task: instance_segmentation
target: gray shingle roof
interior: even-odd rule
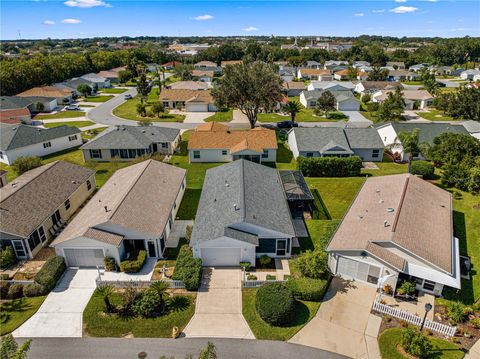
[[[0,99],[0,110],[19,109],[24,108],[32,104],[32,101],[28,98],[21,97],[15,96],[1,96]]]
[[[345,128],[344,130],[351,148],[365,149],[378,148],[383,148],[384,144],[375,128],[370,127],[368,128]]]
[[[331,90],[333,91],[326,89],[328,90],[313,90],[305,91],[303,92],[307,100],[311,100],[313,99],[317,100],[324,92],[328,91],[335,97],[336,101],[343,101],[346,99],[356,99],[352,92],[347,90],[343,91],[337,91]]]
[[[126,149],[147,148],[153,143],[171,142],[175,140],[181,131],[177,129],[153,126],[149,127],[129,126],[122,125],[112,127],[96,136],[96,137],[84,145],[81,149]]]
[[[38,143],[40,143],[67,136],[82,133],[79,129],[75,127],[62,126],[51,128],[40,128],[32,126],[20,124],[10,125],[12,124],[0,124],[0,150],[6,151]]]
[[[228,233],[231,237],[250,243],[255,240],[255,233],[248,235],[239,231],[243,224],[247,223],[254,226],[258,226],[258,230],[269,230],[294,237],[295,233],[290,212],[279,174],[275,169],[244,160],[238,160],[231,163],[207,170],[191,239],[191,243],[206,241],[218,238]],[[225,229],[231,227],[235,232]]]
[[[324,154],[354,154],[351,150],[343,129],[338,127],[316,127],[312,128],[295,128],[292,130],[295,135],[298,150],[304,152],[318,152]]]

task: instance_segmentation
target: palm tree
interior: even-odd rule
[[[408,173],[412,172],[411,171],[411,163],[413,160],[413,154],[419,154],[421,151],[426,149],[426,145],[419,142],[419,135],[420,129],[416,128],[409,132],[403,131],[398,133],[395,143],[389,146],[391,147],[395,146],[399,142],[401,143],[404,152],[408,154]]]
[[[160,308],[164,308],[163,307],[165,301],[166,291],[170,288],[170,284],[167,281],[161,280],[152,283],[150,287],[155,290],[156,290],[159,295],[160,299]]]
[[[299,113],[300,112],[302,108],[299,102],[297,101],[290,101],[286,104],[285,104],[283,108],[285,112],[289,113],[291,117],[292,122],[295,122],[295,118],[298,112]]]
[[[106,312],[112,312],[113,307],[111,303],[109,298],[112,293],[113,295],[113,289],[114,289],[112,285],[104,284],[101,285],[97,287],[97,292],[102,296],[104,303]]]

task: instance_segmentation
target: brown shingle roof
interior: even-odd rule
[[[221,61],[221,67],[226,67],[228,65],[233,65],[242,64],[242,60],[231,60],[227,61]]]
[[[121,243],[124,237],[123,235],[120,235],[105,231],[93,228],[88,228],[86,232],[84,234],[85,237],[91,238],[98,241],[114,245],[118,247]]]
[[[81,186],[95,173],[95,171],[81,166],[62,161],[56,161],[27,172],[0,189],[0,212],[1,216],[0,231],[16,235],[20,237],[27,237],[77,190]]]
[[[331,70],[319,69],[301,68],[300,70],[302,75],[329,75],[331,74]]]
[[[22,118],[31,116],[30,112],[27,107],[22,109],[18,109],[4,110],[0,111],[0,123],[16,124],[20,122]]]
[[[197,101],[209,103],[213,103],[214,101],[212,96],[209,91],[203,90],[174,89],[162,89],[162,90],[159,96],[159,101],[183,101],[181,102]]]
[[[206,70],[200,70],[196,69],[198,70],[192,70],[192,76],[197,77],[205,76],[214,77],[214,71]]]
[[[24,97],[31,97],[35,96],[44,97],[51,97],[56,98],[67,97],[71,95],[73,91],[66,89],[64,89],[52,86],[43,86],[41,87],[36,87],[23,92],[17,95],[17,96]]]
[[[200,131],[204,131],[223,132],[227,132],[229,129],[228,125],[223,124],[216,122],[208,122],[203,124],[199,125],[195,128],[195,131],[199,132]]]
[[[306,87],[304,82],[295,81],[291,81],[289,82],[285,82],[283,85],[283,87],[287,89],[291,89],[304,90]]]

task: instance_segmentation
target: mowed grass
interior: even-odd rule
[[[103,298],[95,291],[83,314],[83,321],[85,329],[89,336],[100,337],[123,337],[129,335],[139,338],[144,337],[153,337],[171,338],[173,327],[177,327],[181,331],[186,326],[193,315],[195,310],[195,295],[177,296],[167,299],[167,313],[158,317],[153,318],[133,317],[123,318],[117,314],[103,314],[104,307]],[[111,303],[115,306],[121,305],[123,301],[122,295],[115,293],[110,298]]]
[[[206,122],[228,122],[232,121],[233,117],[233,111],[234,110],[230,109],[227,111],[219,111],[204,120]]]
[[[41,120],[56,119],[69,118],[73,118],[84,117],[86,112],[82,111],[61,111],[54,114],[44,114],[36,115],[33,120]]]
[[[82,128],[80,127],[85,127],[95,125],[95,122],[89,121],[69,121],[65,122],[55,122],[43,124],[45,128],[50,128],[64,126]]]
[[[361,174],[367,174],[370,176],[380,176],[400,174],[407,173],[408,171],[408,164],[400,164],[392,162],[374,162],[380,169],[362,169]]]
[[[102,103],[107,101],[113,98],[115,96],[107,95],[105,96],[91,96],[84,98],[81,99],[82,102],[87,102]]]
[[[315,316],[320,306],[319,302],[296,301],[295,316],[294,322],[287,326],[281,327],[273,326],[265,322],[257,313],[255,307],[255,298],[257,289],[253,288],[242,290],[242,303],[243,307],[242,312],[250,328],[257,339],[264,340],[278,340],[285,341],[290,339],[294,335],[307,323]]]
[[[313,109],[306,109],[304,108],[296,115],[295,120],[297,122],[334,122],[347,117],[342,114],[337,112],[332,112],[332,118],[327,118],[323,116],[316,116]],[[257,118],[259,122],[276,122],[287,121],[291,120],[290,115],[285,116],[275,113],[260,113]]]
[[[443,111],[438,110],[434,109],[428,109],[430,110],[426,112],[420,111],[416,112],[419,116],[425,119],[432,121],[455,121],[452,117],[445,115]]]
[[[101,93],[112,94],[121,94],[127,91],[128,91],[128,89],[120,88],[105,88],[101,90]]]
[[[181,204],[178,210],[176,215],[177,219],[184,220],[194,220],[197,210],[201,194],[201,188],[186,188]]]
[[[0,335],[5,335],[15,330],[34,314],[35,314],[47,296],[40,296],[38,297],[22,298],[8,301],[0,305]]]
[[[402,334],[405,329],[397,328],[391,328],[393,329],[388,329],[381,333],[378,340],[381,356],[384,359],[400,359],[411,358],[401,354],[397,348],[401,342]],[[454,344],[446,340],[432,337],[427,337],[433,347],[432,355],[428,358],[443,359],[460,359],[464,357],[464,352],[460,350],[460,348]]]
[[[140,99],[137,97],[126,101],[114,109],[113,112],[114,115],[122,118],[137,121],[144,121],[146,120],[154,122],[183,122],[185,116],[176,114],[164,113],[160,114],[160,117],[149,116],[145,117],[139,116],[137,113],[137,104],[140,103]],[[146,107],[148,114],[151,110],[151,101],[149,100]]]

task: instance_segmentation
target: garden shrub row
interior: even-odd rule
[[[318,279],[306,278],[302,277],[302,278],[291,279],[285,282],[285,286],[292,291],[294,297],[299,300],[310,301],[314,301],[318,302],[322,300],[323,297],[328,285],[328,281],[323,279]]]
[[[193,257],[193,253],[188,245],[183,245],[180,249],[175,266],[174,271],[172,278],[175,280],[179,280],[183,281],[187,290],[196,290],[200,287],[202,272],[202,263],[201,259]]]
[[[362,162],[359,156],[353,156],[351,157],[313,157],[315,158],[298,157],[297,162],[297,168],[307,177],[343,177],[356,176],[360,175],[362,167]]]
[[[145,250],[139,250],[141,251],[134,252],[133,257],[135,258],[130,260],[125,260],[120,263],[120,269],[122,272],[129,273],[135,273],[139,272],[142,268],[146,260],[147,254]]]
[[[427,161],[419,160],[417,161],[413,161],[411,164],[411,173],[417,175],[421,175],[423,179],[427,180],[428,179],[433,179],[435,169],[433,164]]]
[[[117,270],[117,266],[115,258],[106,256],[105,258],[104,256],[104,265],[106,270],[109,271],[115,271]]]
[[[1,269],[5,269],[9,267],[15,263],[16,261],[16,256],[12,247],[8,246],[6,248],[2,249],[0,249],[0,267]]]
[[[60,278],[66,269],[66,265],[63,257],[57,256],[48,259],[37,274],[35,276],[33,280],[44,288],[45,293],[51,291],[55,286],[57,282]]]
[[[295,314],[295,300],[292,291],[283,284],[278,282],[274,282],[265,284],[258,289],[255,299],[255,308],[260,317],[266,322],[272,325],[278,326],[287,325],[293,321]]]

